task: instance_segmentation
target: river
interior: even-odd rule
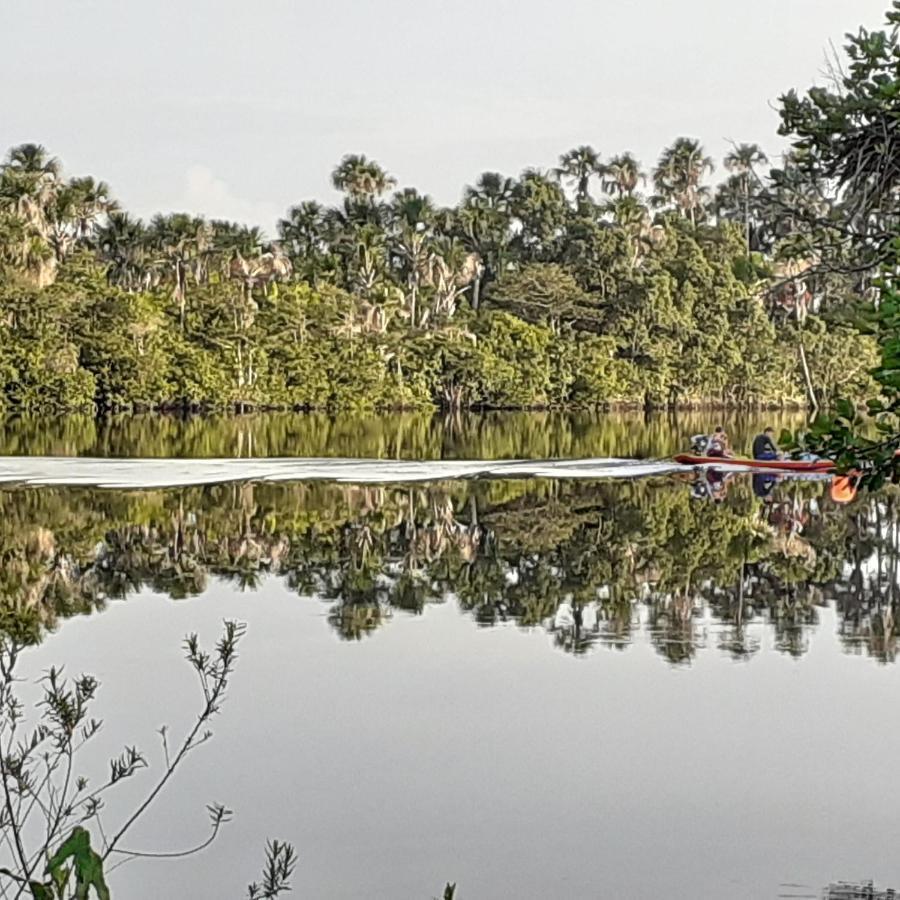
[[[393,461],[663,459],[716,421],[703,417],[499,414],[446,419],[412,416],[354,419],[278,415],[223,419],[9,420],[0,431],[4,456],[54,458],[56,483],[0,488],[3,624],[36,641],[18,661],[26,696],[37,697],[34,681],[53,664],[97,676],[100,732],[80,754],[79,769],[99,783],[122,746],[140,745],[151,764],[110,791],[101,815],[107,836],[127,817],[165,766],[158,729],[166,723],[173,742],[194,722],[203,699],[181,647],[188,632],[211,646],[228,618],[248,626],[212,739],[193,750],[122,846],[150,852],[184,850],[205,838],[207,802],[222,802],[235,814],[203,853],[176,860],[137,859],[111,872],[112,897],[238,897],[259,873],[267,837],[292,842],[299,857],[292,881],[297,897],[428,899],[456,881],[458,898],[746,898],[820,896],[823,885],[845,878],[900,885],[894,842],[894,776],[900,727],[891,714],[900,684],[897,651],[898,498],[893,490],[839,506],[822,480],[756,484],[742,475],[709,492],[684,472],[630,478],[565,475],[551,466],[539,477],[437,477],[394,483],[388,477],[318,477],[182,478],[176,461],[169,482],[149,463],[130,467],[128,487],[107,487],[113,467],[128,459],[246,460],[248,473],[268,458],[381,460],[382,474]],[[797,417],[764,414],[724,421],[740,449],[763,424],[796,428]]]

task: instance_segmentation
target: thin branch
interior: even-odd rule
[[[216,838],[222,826],[230,820],[231,811],[221,808],[221,815],[214,815],[211,832],[207,839],[200,844],[190,849],[182,851],[162,852],[135,851],[123,849],[115,849],[110,852],[134,858],[175,859],[194,855],[209,846]]]
[[[162,777],[150,793],[114,836],[103,856],[104,861],[112,853],[123,836],[152,803],[169,780],[182,760],[196,745],[208,739],[210,733],[206,733],[196,742],[201,728],[218,710],[218,705],[224,694],[236,657],[236,646],[247,627],[241,623],[225,621],[225,634],[217,646],[218,663],[212,664],[205,653],[200,652],[194,635],[187,640],[188,659],[198,673],[206,702],[203,710],[175,756],[167,767]],[[211,688],[208,681],[211,675],[214,679]]]

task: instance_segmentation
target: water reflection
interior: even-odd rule
[[[340,639],[359,640],[386,626],[396,614],[421,614],[434,603],[452,603],[481,627],[504,625],[547,631],[551,645],[577,656],[601,647],[624,649],[643,631],[661,656],[672,664],[688,663],[704,649],[727,653],[736,660],[752,659],[766,645],[797,657],[805,652],[822,604],[835,602],[844,649],[892,663],[897,649],[898,506],[895,490],[840,506],[829,499],[824,482],[777,482],[761,501],[749,477],[732,478],[723,503],[699,499],[691,484],[675,479],[622,483],[535,482],[456,482],[416,488],[359,487],[318,484],[240,484],[141,492],[49,488],[0,491],[2,626],[32,640],[67,616],[94,611],[147,587],[176,599],[202,594],[212,579],[223,579],[251,592],[267,577],[283,578],[292,591],[327,604],[329,625]]]
[[[671,414],[616,413],[498,412],[479,414],[440,415],[405,413],[388,416],[343,416],[335,418],[319,414],[264,414],[241,416],[185,418],[159,415],[118,416],[100,420],[86,416],[67,416],[48,420],[45,416],[17,417],[0,420],[0,455],[136,457],[335,457],[397,459],[528,459],[606,457],[644,458],[669,456],[688,447],[691,435],[711,429],[710,415],[698,412]],[[749,453],[751,438],[765,426],[794,429],[805,421],[801,413],[747,413],[723,418],[735,446]]]
[[[858,883],[843,882],[830,884],[822,893],[823,900],[897,900],[898,894],[894,889],[890,888],[879,890],[871,880],[866,882]]]

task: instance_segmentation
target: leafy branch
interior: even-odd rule
[[[212,651],[203,650],[195,633],[185,638],[185,656],[201,684],[202,704],[196,720],[173,755],[169,753],[166,727],[161,729],[165,766],[161,778],[109,839],[102,822],[103,794],[149,766],[146,757],[133,745],[109,761],[109,778],[92,790],[86,777],[74,775],[78,752],[98,734],[103,724],[89,715],[100,684],[90,675],[67,680],[61,668],[51,667],[39,681],[43,693],[36,706],[38,722],[27,728],[25,705],[18,693],[19,680],[15,673],[22,646],[8,636],[0,636],[0,780],[3,792],[0,807],[0,898],[29,896],[35,900],[86,900],[92,891],[99,900],[109,900],[108,874],[118,866],[137,858],[170,859],[193,855],[209,847],[232,816],[231,810],[218,803],[208,805],[210,833],[200,844],[184,850],[162,852],[130,849],[120,846],[125,835],[154,802],[187,755],[212,737],[209,721],[220,712],[237,659],[237,648],[247,629],[243,623],[226,621],[220,638]],[[263,889],[271,887],[276,892],[259,895],[266,898],[286,889],[295,864],[291,846],[275,842],[270,847]],[[94,822],[103,848],[97,851],[87,825]],[[109,868],[108,864],[113,853],[120,859]]]

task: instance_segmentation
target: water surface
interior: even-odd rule
[[[765,487],[736,476],[711,499],[683,474],[630,480],[483,479],[398,485],[246,482],[137,490],[53,486],[0,489],[3,621],[42,642],[23,659],[29,677],[56,663],[98,675],[104,729],[86,766],[100,777],[107,757],[136,742],[159,764],[157,727],[166,722],[176,734],[190,724],[199,698],[179,644],[191,630],[212,644],[225,617],[249,623],[233,687],[210,743],[196,751],[128,843],[133,849],[170,850],[192,845],[205,835],[205,804],[216,799],[235,809],[235,818],[205,855],[176,862],[137,861],[113,873],[114,897],[237,896],[258,871],[266,837],[291,840],[299,852],[295,894],[319,898],[429,898],[454,879],[461,898],[818,896],[822,885],[844,877],[900,884],[893,831],[899,725],[891,714],[897,694],[897,501],[893,491],[839,507],[821,482],[782,481]],[[211,423],[143,420],[99,426],[63,420],[39,432],[28,423],[6,423],[5,452],[93,456],[223,456],[241,433],[245,455],[435,459],[665,456],[700,423],[516,417],[467,422],[451,436],[446,422],[359,424],[356,444],[347,425],[287,416]],[[129,810],[150,778],[141,776],[112,798],[104,814],[113,824]],[[737,435],[751,435],[756,423],[728,423]]]

